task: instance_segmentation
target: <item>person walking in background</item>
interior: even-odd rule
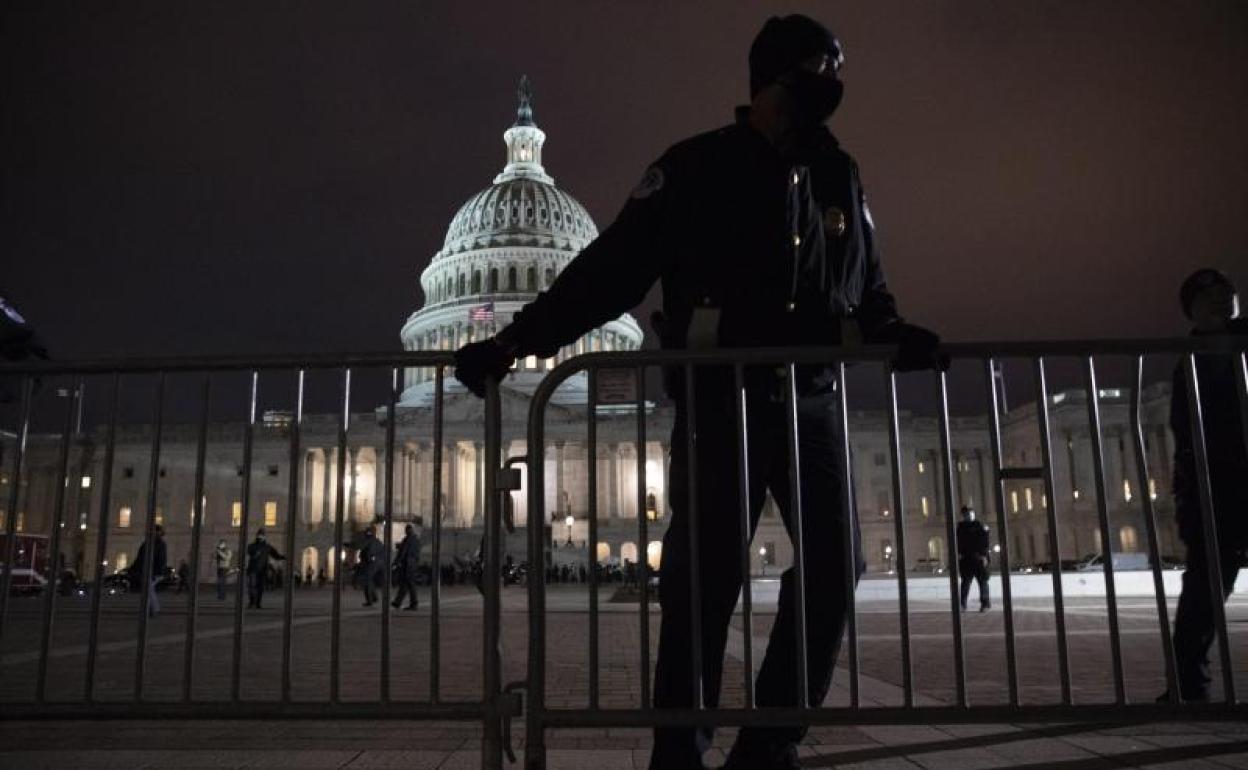
[[[226,584],[233,556],[232,552],[228,546],[226,540],[222,538],[218,541],[214,553],[214,561],[216,572],[217,599],[223,601],[226,597]]]
[[[168,568],[167,557],[167,545],[163,539],[164,531],[162,525],[156,524],[153,531],[153,539],[145,541],[138,549],[133,570],[141,585],[145,585],[148,593],[148,614],[153,617],[159,613],[161,608],[156,589],[157,584]],[[151,560],[150,571],[146,571],[149,545],[151,549]]]
[[[417,583],[421,554],[421,541],[415,527],[411,524],[407,524],[405,528],[405,536],[399,545],[395,558],[395,571],[398,583],[398,591],[392,603],[393,607],[398,608],[402,603],[404,596],[410,596],[408,610],[416,611],[418,604]]]
[[[374,526],[369,526],[366,530],[358,548],[359,574],[362,580],[365,599],[363,606],[368,607],[373,605],[377,599],[375,580],[388,564],[384,544],[380,542],[376,536],[376,530]]]
[[[1174,371],[1169,422],[1175,440],[1173,491],[1179,535],[1188,550],[1174,626],[1174,644],[1181,700],[1208,702],[1211,679],[1208,654],[1216,634],[1208,556],[1192,430],[1185,356]],[[1197,354],[1197,373],[1213,509],[1214,531],[1222,584],[1216,601],[1225,602],[1233,589],[1248,546],[1248,451],[1245,440],[1236,379],[1243,376],[1237,354]],[[1181,286],[1180,303],[1185,316],[1194,323],[1192,336],[1248,335],[1248,319],[1241,318],[1237,289],[1229,278],[1217,270],[1206,268],[1192,273]],[[1169,700],[1169,691],[1157,700]]]
[[[286,558],[267,542],[264,528],[259,528],[255,539],[247,548],[247,562],[246,566],[249,606],[258,609],[262,609],[262,599],[266,586],[271,559],[280,561]]]
[[[991,607],[988,584],[989,544],[989,528],[977,519],[975,511],[970,506],[962,506],[961,511],[962,519],[959,523],[956,532],[956,542],[958,558],[958,568],[961,581],[960,592],[961,609],[966,610],[972,580],[978,583],[979,591],[980,611],[984,612]]]

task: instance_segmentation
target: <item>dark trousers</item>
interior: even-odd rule
[[[846,615],[847,570],[845,472],[837,399],[834,395],[798,399],[801,517],[804,541],[808,703],[821,705],[829,686]],[[703,703],[710,708],[718,705],[728,626],[743,580],[740,552],[742,532],[734,403],[728,388],[710,392],[700,387],[695,452],[700,610]],[[691,569],[690,562],[690,462],[686,449],[687,414],[679,407],[672,439],[670,498],[674,514],[664,539],[660,572],[661,628],[653,698],[657,708],[693,706]],[[792,512],[785,405],[766,397],[751,396],[749,414],[749,537],[756,528],[767,490],[778,505],[790,537],[797,522]],[[761,707],[797,706],[796,573],[792,567],[782,574],[778,611],[755,687],[756,704]],[[710,745],[712,729],[657,727],[651,769],[700,767],[699,755]],[[779,728],[743,728],[738,740],[754,745],[780,745],[801,739],[806,728],[796,725]],[[861,551],[854,543],[854,583],[863,570]]]
[[[972,579],[978,583],[980,604],[984,607],[990,607],[987,559],[982,557],[967,557],[959,560],[960,588],[960,597],[962,609],[966,608],[971,586]]]
[[[217,596],[218,600],[224,600],[226,597],[227,569],[218,567],[216,571],[217,583],[216,581],[217,591]]]
[[[393,602],[396,607],[401,605],[405,596],[409,596],[409,607],[415,609],[418,605],[417,583],[414,576],[408,576],[404,574],[400,574],[398,584],[398,589]]]
[[[266,588],[266,580],[263,572],[247,572],[247,583],[249,606],[260,608],[261,606],[263,594]]]
[[[376,588],[374,584],[375,576],[375,570],[369,568],[364,571],[363,590],[365,598],[365,603],[371,605],[377,601],[377,595]]]
[[[1186,567],[1182,579],[1182,587],[1177,608],[1173,638],[1181,697],[1186,700],[1198,700],[1206,698],[1211,680],[1210,671],[1209,652],[1216,636],[1210,578],[1203,539],[1194,538],[1188,545]],[[1233,590],[1239,569],[1239,553],[1229,537],[1219,539],[1220,562],[1222,582],[1220,601],[1224,603]]]

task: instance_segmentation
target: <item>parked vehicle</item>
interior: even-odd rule
[[[48,582],[49,566],[49,547],[47,535],[14,534],[16,542],[12,544],[14,557],[10,586],[10,594],[20,596],[41,594]],[[10,546],[8,535],[0,535],[0,570],[4,567],[3,560]]]
[[[1146,553],[1126,552],[1113,552],[1112,557],[1112,565],[1115,570],[1146,570],[1150,568],[1148,557]],[[1081,572],[1103,570],[1103,554],[1093,554],[1085,557],[1074,569]]]

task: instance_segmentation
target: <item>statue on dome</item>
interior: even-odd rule
[[[534,125],[532,106],[532,88],[531,83],[527,75],[522,75],[520,79],[517,91],[518,106],[517,111],[517,121],[515,125],[520,126],[530,126]]]

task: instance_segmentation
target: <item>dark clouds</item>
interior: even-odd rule
[[[745,50],[771,4],[582,2],[509,4],[343,3],[6,3],[0,41],[4,93],[0,143],[0,290],[11,295],[60,356],[393,349],[402,320],[420,304],[416,277],[438,247],[456,207],[488,182],[503,164],[502,131],[514,118],[514,81],[527,72],[536,84],[536,119],[548,134],[547,171],[605,226],[648,162],[676,140],[723,123],[746,92]],[[792,4],[833,25],[847,47],[847,97],[833,127],[861,163],[894,288],[906,313],[958,340],[1177,334],[1183,331],[1174,298],[1178,281],[1194,267],[1211,262],[1248,281],[1248,6],[1239,2],[946,2]]]

